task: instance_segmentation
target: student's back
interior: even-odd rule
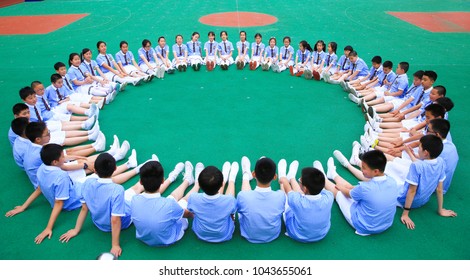
[[[40,153],[42,146],[34,143],[32,143],[28,146],[28,150],[26,151],[23,163],[24,169],[28,176],[35,189],[36,189],[38,185],[37,176],[37,171],[42,162],[40,155]]]
[[[31,146],[31,141],[25,138],[21,137],[17,137],[14,142],[13,147],[13,153],[14,159],[17,165],[23,170],[24,170],[24,158],[29,149],[30,144]]]
[[[458,153],[456,147],[452,142],[447,139],[446,138],[443,142],[444,147],[442,152],[440,156],[444,161],[445,163],[445,171],[446,177],[443,183],[443,191],[444,195],[447,192],[450,187],[454,173],[458,163],[459,158]]]

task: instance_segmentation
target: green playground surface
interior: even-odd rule
[[[241,237],[238,223],[232,240],[221,244],[211,244],[200,241],[189,228],[182,240],[168,247],[158,248],[149,247],[136,239],[134,226],[121,232],[122,260],[129,260],[461,260],[468,260],[470,256],[470,242],[465,232],[470,228],[470,169],[468,140],[470,116],[465,108],[470,102],[469,89],[470,59],[466,51],[470,44],[470,34],[465,32],[433,33],[392,16],[387,12],[469,12],[469,1],[354,1],[245,1],[142,1],[49,1],[19,3],[0,9],[0,17],[71,14],[89,15],[47,34],[31,35],[0,35],[0,73],[1,107],[0,130],[5,134],[0,139],[0,169],[2,173],[0,192],[0,212],[4,213],[23,202],[33,189],[25,173],[15,165],[7,135],[12,117],[11,107],[20,101],[18,90],[37,79],[48,86],[55,62],[67,62],[69,53],[89,48],[96,54],[96,41],[105,40],[110,54],[118,53],[120,40],[128,41],[130,50],[136,55],[143,39],[149,39],[155,48],[158,36],[165,36],[169,45],[173,44],[175,35],[182,34],[186,43],[194,30],[201,34],[200,42],[205,42],[209,31],[219,32],[226,29],[232,43],[237,43],[240,28],[245,30],[251,43],[256,32],[261,32],[265,44],[272,35],[280,41],[285,36],[290,36],[295,50],[302,39],[313,45],[319,39],[338,42],[338,56],[345,45],[351,45],[368,64],[375,54],[394,62],[394,67],[402,60],[410,63],[409,78],[416,70],[435,70],[439,75],[435,85],[444,85],[455,106],[449,114],[452,137],[461,157],[450,190],[444,197],[444,207],[458,212],[457,218],[443,218],[438,215],[435,194],[427,205],[410,213],[417,229],[409,231],[400,221],[401,210],[397,209],[393,226],[382,234],[366,237],[357,236],[343,217],[337,205],[333,204],[330,233],[320,242],[307,244],[296,242],[284,235],[284,227],[279,238],[269,244],[251,244]],[[194,165],[199,162],[221,168],[225,161],[239,161],[244,154],[251,159],[252,167],[258,157],[267,156],[277,162],[283,157],[289,162],[299,160],[300,168],[312,165],[314,160],[320,160],[326,169],[326,162],[336,148],[349,157],[352,143],[363,133],[364,119],[360,108],[350,101],[340,86],[290,76],[288,72],[277,73],[246,69],[239,71],[233,64],[226,72],[217,67],[213,72],[188,70],[136,87],[130,86],[100,113],[100,126],[110,146],[114,134],[136,149],[139,163],[149,159],[153,153],[157,154],[167,175],[178,162],[191,161]],[[52,238],[37,246],[33,240],[46,226],[51,210],[46,200],[41,196],[25,212],[10,218],[0,217],[0,260],[90,260],[111,248],[111,234],[98,231],[88,215],[81,233],[65,245],[59,242],[59,236],[74,226],[79,210],[61,213],[55,225]],[[204,25],[197,20],[207,14],[238,11],[263,13],[277,17],[277,23],[255,27],[226,27]],[[358,181],[336,161],[338,173],[353,183]],[[127,189],[139,180],[137,176],[122,185]],[[181,175],[164,195],[168,195],[182,180]],[[237,192],[241,187],[241,171],[236,182]],[[279,189],[278,182],[273,182],[273,189]]]

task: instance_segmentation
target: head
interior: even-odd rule
[[[416,71],[413,75],[413,85],[417,86],[421,85],[422,78],[424,73],[424,71],[420,70]]]
[[[435,103],[428,105],[425,109],[425,120],[427,124],[430,120],[438,118],[444,118],[444,116],[446,112],[444,107],[438,104],[433,104]]]
[[[18,117],[18,118],[13,119],[11,123],[11,128],[14,133],[19,136],[25,136],[25,130],[27,126],[29,123],[29,118],[22,117]]]
[[[254,36],[256,43],[258,44],[260,43],[262,39],[262,35],[260,33],[256,33]]]
[[[214,41],[215,37],[215,32],[211,31],[210,31],[208,33],[208,38],[210,41]]]
[[[357,61],[358,57],[358,55],[356,51],[351,51],[348,56],[349,60],[353,63],[355,63]]]
[[[272,47],[276,46],[277,42],[275,37],[271,37],[269,40],[269,44],[271,48]]]
[[[89,48],[85,48],[83,49],[82,49],[81,53],[81,57],[80,57],[82,61],[85,61],[90,62],[92,57],[92,52]]]
[[[287,47],[289,46],[291,42],[291,38],[289,36],[285,36],[283,39],[284,46]]]
[[[330,54],[335,53],[336,53],[337,49],[337,43],[335,42],[330,42],[328,45],[328,51]]]
[[[160,47],[164,47],[166,44],[166,40],[164,36],[160,36],[158,39],[158,43]]]
[[[306,50],[307,48],[307,50],[312,51],[312,49],[308,42],[304,40],[302,40],[299,44],[299,48],[302,52]]]
[[[97,158],[94,164],[95,169],[95,173],[101,178],[111,178],[112,175],[116,169],[116,161],[113,156],[112,156],[108,153],[101,153]]]
[[[31,87],[37,95],[42,96],[44,95],[45,88],[43,84],[39,81],[34,81],[31,83]]]
[[[54,68],[56,72],[57,73],[62,76],[65,76],[67,72],[66,65],[62,62],[58,62],[54,64]]]
[[[77,53],[71,53],[69,56],[69,66],[73,66],[72,65],[76,67],[79,67],[81,63],[81,59],[79,54]]]
[[[213,195],[217,194],[219,190],[223,185],[223,175],[222,173],[217,167],[213,166],[207,166],[200,174],[198,180],[200,186],[204,193],[208,195]]]
[[[21,89],[20,88],[19,94],[21,99],[27,104],[33,106],[36,104],[37,100],[35,91],[30,87],[28,86]]]
[[[107,46],[105,42],[103,41],[98,41],[96,45],[99,52],[99,53],[104,54],[107,52]]]
[[[25,132],[26,136],[31,142],[42,146],[43,145],[47,144],[50,140],[50,132],[44,122],[30,122],[26,127]]]
[[[60,145],[51,143],[52,144],[47,144],[42,147],[40,154],[41,159],[45,165],[50,166],[57,166],[59,167],[63,165],[65,160],[64,154],[63,152],[64,148]]]
[[[385,61],[383,64],[383,71],[385,74],[389,74],[392,70],[393,66],[393,63],[390,61]]]
[[[270,182],[276,178],[276,165],[273,160],[269,158],[263,157],[256,162],[255,168],[254,175],[259,183],[265,185],[270,184]]]
[[[321,171],[315,168],[311,167],[307,167],[302,169],[300,181],[301,186],[305,188],[304,192],[309,194],[312,195],[316,195],[320,193],[324,187],[325,185],[325,177]]]
[[[437,136],[442,139],[446,139],[451,127],[450,123],[448,120],[444,119],[434,119],[429,122],[428,126],[428,130],[427,134],[433,134]]]
[[[123,53],[127,53],[128,51],[128,45],[127,41],[121,41],[120,44],[120,49]]]
[[[441,153],[443,149],[443,144],[441,138],[435,135],[430,134],[424,136],[420,138],[420,143],[418,152],[420,160],[421,159],[433,159],[438,157]]]
[[[144,187],[145,191],[149,193],[154,193],[158,191],[160,187],[164,180],[164,171],[162,165],[157,161],[149,161],[142,166],[140,170],[140,182]]]
[[[379,56],[374,56],[372,59],[372,64],[375,69],[378,69],[380,66],[382,62],[382,58]]]
[[[30,113],[29,108],[26,104],[22,103],[17,103],[12,107],[13,115],[14,113],[14,118],[24,117],[28,119],[30,118]]]
[[[400,62],[397,67],[396,72],[399,75],[407,73],[407,72],[409,68],[409,63],[407,62]]]
[[[437,79],[437,73],[431,70],[427,70],[423,72],[422,85],[425,90],[426,90],[433,86],[434,83]]]
[[[446,97],[440,97],[433,102],[437,104],[438,104],[444,107],[447,113],[453,109],[454,105],[453,101],[450,98]]]
[[[193,32],[191,37],[192,41],[197,42],[200,36],[200,34],[198,32]]]
[[[367,178],[371,178],[379,176],[383,176],[383,175],[386,165],[387,160],[383,152],[378,150],[372,150],[363,154],[362,159],[362,163],[361,167],[363,175]]]
[[[183,36],[179,34],[175,36],[175,42],[179,45],[181,45],[183,42]]]
[[[142,42],[142,47],[146,50],[150,49],[152,44],[151,44],[150,40],[146,39],[145,38]]]
[[[325,44],[323,40],[319,40],[315,43],[314,50],[315,51],[316,51],[320,52],[325,50]]]
[[[57,74],[52,74],[51,77],[51,81],[52,85],[56,88],[61,88],[63,85],[63,80],[62,76],[56,73]]]
[[[240,31],[239,33],[240,41],[244,42],[245,40],[246,42],[246,32],[244,31]]]
[[[228,33],[225,31],[221,31],[220,33],[220,37],[223,41],[227,40],[228,36]]]
[[[434,86],[429,95],[429,97],[430,101],[434,102],[438,99],[442,97],[445,97],[446,91],[445,87],[441,86],[436,86],[435,88]],[[424,82],[424,79],[423,80]]]
[[[347,58],[349,55],[349,53],[353,51],[353,47],[349,45],[348,45],[346,46],[345,46],[343,50],[344,50],[344,54]]]

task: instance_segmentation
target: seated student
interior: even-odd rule
[[[286,225],[286,235],[300,242],[315,242],[324,238],[330,229],[331,221],[331,210],[334,199],[333,194],[329,191],[324,189],[325,183],[325,177],[321,171],[312,167],[303,168],[301,172],[302,174],[298,184],[295,177],[298,166],[298,161],[292,162],[289,168],[289,171],[286,175],[287,162],[283,159],[278,163],[279,177],[279,182],[282,189],[286,192],[287,198],[287,203],[284,215],[284,221]]]
[[[13,114],[15,119],[17,118],[24,117],[28,119],[29,122],[30,114],[29,108],[26,104],[22,103],[16,103],[12,108]],[[13,131],[12,127],[11,126],[8,132],[8,138],[12,148],[16,139],[19,135]]]
[[[156,65],[160,67],[156,70],[156,77],[162,79],[164,76],[165,72],[169,74],[173,74],[174,73],[174,69],[172,65],[172,63],[169,58],[169,48],[167,44],[166,45],[166,40],[164,36],[160,36],[158,39],[158,43],[156,47],[155,48],[156,58],[157,56]]]
[[[325,44],[323,40],[318,40],[315,44],[313,51],[311,54],[310,64],[309,64],[304,73],[305,78],[308,79],[312,79],[312,77],[315,77],[315,79],[319,79],[319,75],[321,71],[321,68],[324,62],[325,57],[326,55],[324,51],[325,49]]]
[[[187,201],[183,199],[184,193],[188,186],[194,184],[193,168],[192,164],[188,161],[184,164],[185,174],[182,184],[175,189],[169,196],[165,198],[161,196],[166,189],[175,179],[182,170],[182,163],[177,165],[174,170],[169,175],[169,179],[164,181],[164,170],[157,158],[147,162],[140,167],[140,183],[135,185],[126,192],[126,201],[130,202],[130,212],[132,221],[136,228],[136,238],[150,246],[165,246],[170,245],[180,240],[188,226],[188,222],[187,218],[192,216],[187,209]]]
[[[120,71],[132,77],[139,78],[143,78],[144,82],[149,82],[153,79],[153,75],[149,75],[143,72],[137,63],[132,52],[129,49],[127,41],[120,41],[120,51],[115,54],[116,61]]]
[[[109,79],[101,70],[96,61],[92,59],[92,51],[88,48],[83,48],[80,54],[81,63],[79,67],[82,72],[93,80],[93,87],[107,92],[108,96],[112,94],[116,91],[123,91],[125,88],[125,86],[123,87],[118,83]]]
[[[397,185],[394,179],[384,174],[385,167],[387,162],[385,155],[381,151],[373,150],[363,154],[362,161],[362,172],[365,177],[371,179],[368,181],[361,181],[358,185],[353,186],[336,173],[336,169],[333,158],[329,158],[328,163],[327,177],[335,181],[336,185],[327,180],[325,188],[333,193],[341,211],[349,224],[356,230],[356,234],[364,236],[381,233],[388,229],[393,223],[394,217],[396,210],[396,200],[398,193]]]
[[[261,66],[263,71],[268,71],[273,65],[273,68],[275,64],[278,60],[278,52],[279,50],[275,43],[277,43],[276,38],[272,37],[269,40],[269,46],[265,48],[264,57],[262,63],[261,61]]]
[[[258,68],[263,61],[263,56],[265,48],[265,44],[261,42],[262,38],[261,34],[260,33],[256,33],[254,37],[256,41],[252,43],[251,48],[252,49],[251,54],[250,63],[250,70],[254,70]]]
[[[227,70],[230,65],[234,63],[234,61],[233,56],[232,58],[234,48],[232,43],[228,40],[228,34],[225,30],[220,32],[221,41],[222,42],[218,43],[218,47],[217,51],[219,55],[219,58],[217,64],[220,65],[221,69],[223,70]]]
[[[286,199],[285,195],[283,191],[273,191],[271,188],[271,182],[277,178],[276,173],[276,165],[271,159],[264,157],[259,159],[256,163],[254,172],[250,173],[250,162],[248,158],[244,156],[241,161],[243,176],[242,188],[237,197],[237,209],[240,226],[241,235],[252,243],[267,243],[276,239],[280,235],[282,220],[282,215],[284,211]],[[251,189],[250,182],[251,178],[256,178],[257,186],[254,190]]]
[[[277,67],[273,67],[273,71],[279,73],[289,68],[289,67],[294,65],[294,50],[292,46],[290,45],[291,41],[291,39],[288,35],[283,38],[283,43],[284,45],[280,48],[279,53],[279,60],[276,65],[277,65]]]
[[[197,32],[193,32],[191,38],[191,40],[186,43],[187,48],[188,52],[188,65],[190,65],[195,71],[199,71],[200,68],[202,63],[203,63],[202,54],[201,42],[199,40],[200,34]]]
[[[172,62],[172,67],[177,68],[179,72],[186,71],[186,70],[188,63],[188,52],[187,47],[183,42],[183,36],[179,34],[175,36],[175,43],[172,47],[173,54],[174,58]]]
[[[215,34],[213,31],[209,31],[208,34],[208,40],[204,45],[205,55],[204,62],[208,71],[212,71],[214,69],[218,62],[217,52],[218,50],[218,44],[215,40]]]
[[[327,73],[326,71],[323,77],[325,82],[330,83],[339,84],[339,81],[337,81],[342,75],[350,69],[350,66],[349,53],[353,51],[353,50],[352,46],[348,45],[344,47],[344,53],[340,58],[337,63],[336,67],[336,71],[331,71],[331,68]],[[333,72],[333,74],[329,73]]]
[[[162,74],[159,66],[157,63],[157,53],[152,47],[150,40],[146,39],[145,38],[142,42],[142,46],[138,51],[139,59],[138,64],[142,71],[147,74],[150,75],[159,77]]]
[[[376,91],[381,92],[388,90],[390,86],[395,79],[396,75],[393,71],[393,63],[387,60],[383,63],[382,68],[382,73],[380,73],[375,81],[368,84],[367,88],[356,90],[356,87],[349,87],[349,92],[354,96],[358,98],[357,100],[349,96],[349,100],[359,104],[365,100],[361,98],[367,95],[376,93]]]
[[[355,93],[356,92],[363,89],[368,88],[369,88],[375,85],[380,77],[383,76],[382,58],[379,56],[374,56],[372,59],[372,66],[370,67],[369,74],[367,75],[352,81],[347,82],[346,85],[347,90],[351,92],[352,93],[354,88]]]
[[[15,140],[13,147],[13,156],[16,164],[24,171],[23,163],[25,154],[31,144],[31,142],[26,136],[25,132],[26,128],[29,123],[29,119],[24,117],[19,117],[14,119],[11,123],[11,128],[18,137]]]
[[[336,67],[337,61],[338,58],[336,53],[337,49],[337,43],[335,42],[329,42],[327,48],[328,52],[326,55],[319,68],[320,71],[321,69],[320,75],[320,79],[324,79],[325,81],[325,74],[331,75],[335,73],[337,69]]]
[[[185,195],[188,197],[188,209],[194,216],[192,225],[192,229],[198,238],[207,242],[213,242],[215,243],[227,241],[231,239],[235,228],[234,217],[236,210],[235,187],[235,181],[239,166],[237,162],[232,162],[230,169],[230,173],[228,176],[229,183],[224,196],[224,175],[219,169],[213,166],[209,166],[205,168],[196,176],[197,184],[190,195]],[[197,193],[200,186],[204,193]],[[198,167],[196,164],[196,171]]]
[[[235,61],[237,65],[237,69],[241,70],[245,67],[246,63],[249,63],[250,59],[249,55],[247,55],[250,45],[248,41],[246,41],[246,32],[244,31],[240,31],[239,35],[241,40],[237,42],[236,45],[238,52],[238,54],[235,60]]]
[[[309,45],[307,41],[303,40],[299,43],[299,50],[297,50],[294,67],[293,65],[289,67],[291,76],[295,76],[294,75],[298,77],[302,76],[305,70],[308,66],[309,61],[312,50],[311,46]]]
[[[48,144],[42,147],[40,154],[42,162],[43,162],[37,171],[37,177],[41,192],[45,196],[46,200],[50,203],[52,210],[49,220],[46,227],[35,239],[35,244],[40,244],[46,237],[51,238],[54,225],[59,215],[62,210],[71,211],[81,207],[80,198],[80,186],[73,183],[67,172],[61,169],[65,161],[64,150],[62,146],[55,144]]]
[[[417,159],[411,152],[410,155],[413,161],[411,165],[402,191],[397,198],[398,206],[403,208],[403,212],[401,216],[401,221],[409,229],[414,229],[415,225],[409,215],[411,209],[419,208],[428,202],[432,194],[436,191],[436,195],[438,207],[437,211],[439,215],[447,217],[454,217],[458,215],[453,211],[443,208],[443,182],[445,179],[445,162],[439,156],[443,149],[443,144],[441,139],[435,135],[425,135],[420,140],[420,144]]]
[[[352,51],[349,55],[349,59],[351,62],[350,70],[347,72],[341,77],[336,80],[339,81],[341,86],[342,86],[343,90],[348,91],[348,89],[346,86],[346,82],[349,81],[353,81],[367,76],[369,73],[367,65],[363,59],[359,58],[357,53],[356,51]]]

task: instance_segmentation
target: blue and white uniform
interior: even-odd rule
[[[155,75],[156,73],[157,63],[157,59],[155,50],[153,48],[149,48],[147,51],[145,48],[141,47],[138,51],[139,58],[138,63],[139,67],[141,68],[143,72],[149,75]]]
[[[39,184],[37,178],[37,171],[38,169],[41,165],[43,163],[40,156],[40,152],[42,148],[42,146],[34,143],[31,143],[28,147],[28,149],[24,155],[23,166],[26,173],[28,177],[34,188],[35,189],[37,188]]]
[[[337,69],[336,64],[337,66],[337,60],[338,58],[335,52],[331,54],[329,53],[325,55],[323,67],[323,71],[325,71],[331,64],[331,66],[328,72],[330,75],[336,73]]]
[[[164,68],[165,70],[166,71],[170,69],[173,69],[171,61],[170,61],[168,56],[169,52],[169,48],[168,45],[164,44],[166,45],[162,47],[159,45],[156,46],[155,50],[157,57],[157,65]],[[168,62],[169,66],[166,65],[166,62]]]
[[[133,83],[131,84],[136,85],[143,79],[141,78],[137,78],[129,76],[126,76],[122,78],[115,74],[111,71],[107,69],[104,65],[108,65],[110,67],[114,69],[114,64],[116,63],[112,55],[108,54],[101,54],[101,53],[96,57],[96,61],[100,69],[107,78],[109,80],[114,82],[118,82],[122,84],[125,83]]]
[[[445,163],[445,175],[446,177],[443,183],[443,193],[445,194],[448,190],[450,188],[453,176],[458,163],[459,159],[458,153],[455,145],[450,141],[444,138],[443,143],[443,150],[440,155],[439,157],[442,158]]]
[[[31,145],[31,141],[28,139],[21,137],[17,137],[13,145],[13,156],[16,164],[23,170],[25,170],[24,167],[24,159],[25,155],[28,151],[30,149],[29,146]]]
[[[351,65],[351,62],[347,56],[343,54],[340,58],[337,63],[337,71],[335,72],[345,72],[349,70]]]
[[[187,42],[186,45],[188,53],[188,59],[189,65],[202,64],[203,64],[201,42],[199,41],[200,40],[196,41],[190,40],[192,41]]]
[[[321,65],[321,64],[324,60],[326,55],[325,52],[321,51],[322,52],[314,51],[311,53],[311,57],[310,62],[312,66],[317,67]]]
[[[265,44],[261,42],[259,44],[255,42],[254,42],[251,44],[252,54],[250,62],[256,62],[256,65],[255,70],[263,61],[263,57],[265,48]]]
[[[293,66],[295,57],[294,48],[291,46],[285,47],[284,45],[280,48],[279,53],[280,54],[279,61],[280,61],[279,66],[279,70],[282,71],[286,70],[289,66]]]
[[[80,68],[87,76],[87,73],[93,78],[94,82],[92,83],[93,87],[92,91],[96,91],[97,90],[101,92],[105,92],[110,95],[113,91],[117,89],[117,83],[111,80],[105,75],[104,76],[106,77],[102,77],[98,70],[101,70],[96,61],[94,60],[89,61],[83,60],[80,66]],[[109,81],[104,85],[100,83],[105,79]],[[96,74],[98,71],[99,75]]]
[[[277,46],[274,46],[272,49],[269,45],[266,49],[265,47],[265,51],[264,64],[265,62],[268,66],[268,68],[272,66],[271,65],[277,62],[277,58],[278,56],[279,50]]]
[[[215,41],[207,41],[204,45],[204,49],[206,53],[205,62],[206,65],[208,61],[213,61],[216,65],[218,62],[217,54],[218,48],[218,43]]]
[[[43,121],[70,121],[71,115],[71,113],[69,113],[66,107],[64,110],[55,110],[50,106],[46,96],[45,94],[41,95],[36,95],[37,99],[36,107],[38,107],[41,113],[41,115],[43,119]]]
[[[311,55],[311,53],[308,49],[304,49],[304,51],[303,51],[299,49],[296,54],[296,64],[294,68],[293,67],[293,72],[294,74],[300,71],[304,71],[304,70],[307,66],[309,64],[309,60]]]
[[[398,75],[397,75],[396,79],[395,79],[390,87],[389,92],[391,93],[395,93],[401,91],[403,92],[398,96],[394,97],[395,96],[384,96],[384,100],[387,102],[397,98],[402,98],[405,96],[407,88],[408,88],[408,77],[406,73]]]
[[[173,55],[174,53],[174,58],[172,61],[172,66],[176,68],[181,65],[182,66],[187,66],[187,61],[185,61],[187,57],[188,53],[187,47],[185,44],[177,45],[179,44],[174,44],[172,47]]]
[[[218,45],[218,52],[220,56],[217,63],[219,65],[230,65],[234,63],[234,60],[232,56],[232,53],[234,49],[233,45],[230,41],[226,40],[227,41],[221,41]]]
[[[244,63],[244,65],[250,61],[250,57],[248,53],[249,48],[250,44],[248,41],[243,41],[245,42],[238,41],[236,44],[238,52],[238,54],[235,60],[235,61],[239,61],[240,56],[244,54],[245,54],[244,59],[242,62]]]
[[[364,77],[368,75],[369,73],[368,67],[364,60],[358,57],[355,63],[352,63],[351,70],[351,74],[357,71],[359,71],[359,72],[354,79],[356,79]]]
[[[16,139],[17,138],[19,137],[16,133],[15,134],[10,126],[8,133],[8,138],[11,145],[13,148],[14,142]]]

